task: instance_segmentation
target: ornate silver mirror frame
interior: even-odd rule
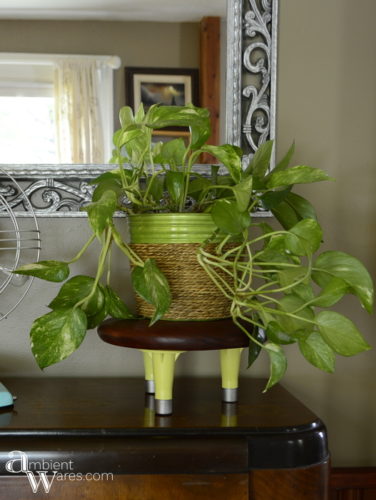
[[[252,156],[259,146],[267,140],[275,138],[277,44],[278,0],[228,0],[227,15],[227,61],[226,94],[226,142],[241,146],[247,158]],[[37,216],[48,217],[86,217],[86,212],[80,211],[80,207],[90,202],[93,188],[88,182],[113,166],[106,165],[18,165],[6,166],[2,165],[3,169],[16,179],[28,196]],[[0,179],[0,194],[4,196],[13,210],[20,216],[29,216],[21,194],[16,192],[12,186],[8,185],[4,177]],[[197,166],[198,171],[206,166]]]

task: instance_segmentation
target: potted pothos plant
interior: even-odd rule
[[[84,207],[93,233],[81,250],[68,262],[47,260],[22,266],[14,272],[64,284],[49,306],[50,312],[34,321],[30,332],[32,351],[38,364],[42,369],[66,358],[80,346],[88,329],[95,328],[108,316],[116,318],[136,318],[134,314],[111,286],[110,248],[117,246],[132,264],[132,283],[135,293],[152,306],[151,324],[167,316],[172,298],[168,280],[154,258],[143,258],[121,236],[114,223],[114,216],[120,212],[136,219],[135,230],[137,234],[137,217],[143,214],[187,214],[205,216],[211,230],[196,247],[195,259],[204,271],[206,278],[228,302],[227,314],[250,339],[249,366],[264,350],[270,357],[270,375],[266,389],[278,382],[286,371],[287,363],[284,351],[287,345],[297,343],[302,354],[309,363],[326,372],[334,372],[336,355],[351,356],[370,348],[352,320],[332,308],[346,293],[355,295],[367,312],[371,313],[373,305],[373,285],[369,273],[358,259],[342,251],[319,251],[323,236],[313,206],[302,196],[293,192],[295,185],[328,180],[328,175],[322,170],[304,165],[289,166],[295,149],[293,145],[275,168],[269,170],[273,144],[270,140],[262,145],[248,164],[242,165],[242,150],[230,144],[216,146],[205,144],[211,132],[208,110],[192,106],[166,106],[154,105],[145,112],[142,105],[134,115],[130,107],[123,107],[120,112],[121,127],[114,135],[114,150],[111,162],[118,166],[94,180],[95,189],[91,203]],[[95,276],[69,276],[69,265],[83,258],[93,240],[100,240],[101,246]],[[190,133],[187,142],[180,138],[165,143],[153,142],[153,130],[170,126],[189,126]],[[217,159],[218,164],[208,167],[207,173],[197,172],[194,166],[202,153],[208,153]],[[252,215],[261,209],[271,212],[279,224],[277,229]]]

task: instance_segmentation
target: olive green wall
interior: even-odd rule
[[[318,208],[327,248],[339,249],[353,254],[364,261],[374,276],[376,263],[374,257],[376,245],[375,198],[376,171],[374,147],[376,132],[376,67],[375,63],[376,31],[374,27],[376,4],[373,0],[360,0],[355,4],[353,0],[280,0],[278,96],[278,155],[282,154],[295,139],[297,147],[295,161],[326,169],[337,181],[316,185],[312,188],[302,190]],[[289,351],[289,368],[283,384],[324,420],[328,427],[333,464],[345,466],[376,465],[376,349],[349,359],[338,357],[336,374],[323,374],[306,363],[295,348]],[[38,370],[28,348],[28,332],[33,318],[46,312],[45,305],[52,299],[54,285],[46,287],[44,283],[35,281],[31,293],[9,319],[0,323],[3,344],[0,353],[0,373],[31,376],[114,375],[127,376],[142,375],[141,358],[137,352],[103,344],[94,331],[89,333],[80,349],[69,359],[46,370],[44,375]],[[42,220],[43,258],[68,259],[80,246],[89,234],[84,220]],[[178,360],[177,374],[214,375],[219,373],[216,353],[187,353]],[[374,328],[375,319],[360,309],[355,299],[351,299],[338,309],[348,312],[372,345],[376,347]],[[111,30],[112,23],[89,23],[96,26],[94,52],[98,52]],[[118,267],[117,288],[128,289],[129,275],[122,259],[118,256],[116,262]],[[266,358],[261,358],[251,370],[242,369],[244,376],[265,376],[268,369]],[[54,52],[65,37],[71,43],[71,31],[61,30],[59,37],[52,29],[48,49]],[[153,58],[146,60],[140,55],[134,58],[131,51],[122,56],[124,65],[148,65]],[[168,43],[164,50],[158,49],[158,65],[170,64],[171,56],[166,57],[166,51],[172,49]],[[96,259],[92,255],[89,260],[75,268],[74,273],[91,271]],[[0,24],[1,50],[17,50],[9,46],[4,47],[4,30]],[[18,50],[37,50],[29,44],[18,41]],[[155,35],[147,45],[152,47],[159,38]],[[102,28],[110,24],[106,36],[102,36]],[[21,28],[15,39],[26,36]],[[193,57],[187,66],[194,66],[198,63]],[[78,49],[84,51],[91,41]],[[120,35],[115,39],[121,45]],[[86,23],[76,23],[82,28]],[[121,33],[123,23],[118,23]]]
[[[187,68],[199,68],[199,23],[108,22],[100,21],[12,21],[0,20],[0,52],[24,52],[78,54],[110,55],[114,54],[120,56],[122,63],[121,68],[115,72],[115,110],[119,109],[124,103],[124,66]]]

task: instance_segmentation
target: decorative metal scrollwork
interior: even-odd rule
[[[230,0],[233,20],[229,27],[228,42],[230,51],[238,53],[237,47],[241,44],[242,61],[238,61],[231,55],[231,62],[234,69],[232,74],[228,79],[227,93],[229,97],[227,101],[228,114],[227,121],[228,132],[227,137],[228,141],[241,146],[247,157],[251,157],[262,143],[269,139],[274,139],[275,133],[276,81],[277,46],[277,30],[278,0]],[[239,40],[239,20],[241,16],[241,40]]]
[[[94,186],[90,185],[89,181],[113,167],[105,165],[91,167],[87,165],[61,165],[50,167],[27,165],[22,166],[6,167],[6,171],[17,179],[19,184],[30,201],[36,215],[46,217],[73,217],[86,216],[86,213],[81,211],[82,207],[91,201]],[[10,207],[20,216],[29,216],[30,206],[25,203],[24,194],[14,189],[14,185],[9,184],[6,178],[0,178],[0,192],[7,201]],[[5,215],[0,209],[0,217]]]
[[[6,177],[1,175],[0,168],[0,192],[14,212],[20,217],[26,217],[31,216],[30,206],[38,217],[86,217],[86,212],[82,211],[82,207],[91,202],[94,186],[89,182],[102,174],[113,169],[113,165],[58,165],[54,166],[32,165],[19,165],[10,167],[2,167],[6,173],[17,179],[17,184],[23,189],[18,191],[11,185]],[[195,172],[207,174],[207,165],[194,165]],[[0,209],[0,217],[7,215]],[[30,204],[25,203],[25,193]],[[118,217],[125,216],[119,212]]]
[[[247,98],[243,115],[243,125],[242,129],[246,150],[252,155],[262,143],[269,139],[273,139],[275,135],[275,83],[276,61],[276,18],[277,0],[247,0],[251,9],[246,9],[244,15],[244,33],[243,66],[244,66],[242,95]]]

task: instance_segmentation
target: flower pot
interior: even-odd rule
[[[205,320],[226,318],[230,316],[230,302],[212,281],[197,259],[197,252],[201,244],[211,236],[216,227],[213,222],[210,214],[202,213],[164,213],[160,214],[140,214],[129,216],[131,246],[141,259],[153,258],[168,280],[172,296],[171,306],[163,318],[167,320]],[[138,313],[145,317],[152,317],[155,308],[138,296],[136,298]],[[214,249],[216,243],[211,243],[205,246],[209,251]]]

